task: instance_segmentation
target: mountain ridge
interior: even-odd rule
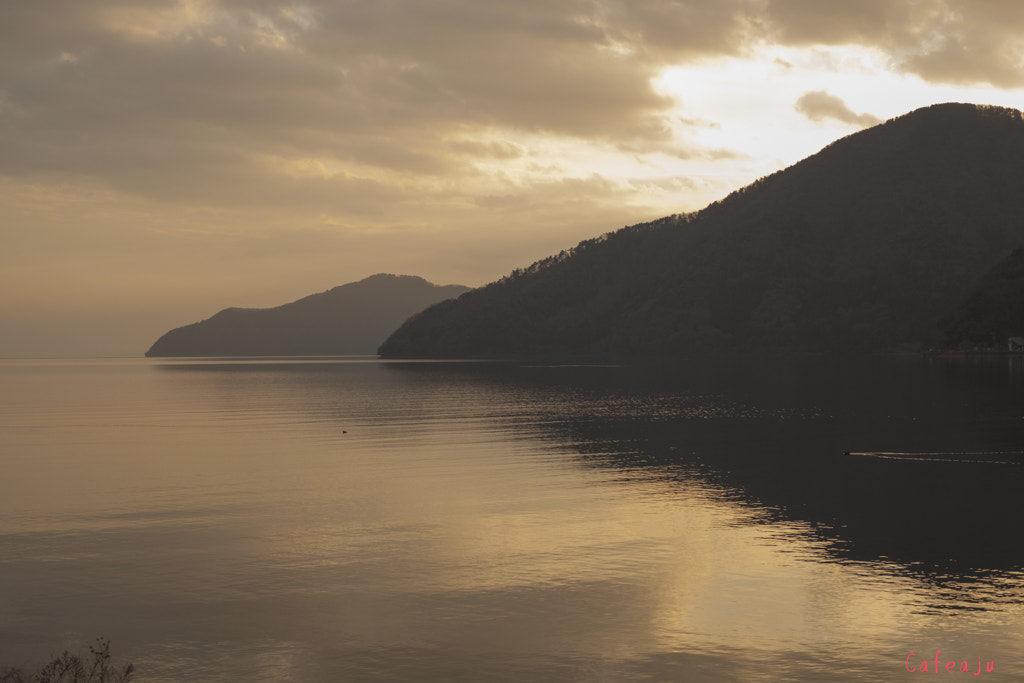
[[[1016,109],[952,103],[923,108],[836,141],[786,169],[766,176],[697,212],[672,216],[607,233],[462,296],[458,301],[435,306],[405,322],[378,350],[383,357],[659,355],[712,351],[873,351],[914,348],[933,330],[937,320],[985,269],[1024,242],[1024,120]]]

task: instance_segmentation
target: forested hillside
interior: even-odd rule
[[[791,167],[760,180],[697,212],[629,227],[586,242],[452,301],[441,303],[408,321],[379,348],[385,357],[566,356],[644,354],[666,355],[710,351],[862,351],[914,348],[934,333],[936,323],[988,267],[1024,243],[1024,124],[1019,110],[947,103],[922,109],[840,140]]]
[[[926,347],[938,350],[1006,350],[1009,337],[1024,337],[1024,249],[1016,249],[988,271],[971,287],[967,293],[939,322],[936,336],[926,342]]]

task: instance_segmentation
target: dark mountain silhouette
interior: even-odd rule
[[[789,168],[762,179],[693,214],[671,216],[604,235],[415,316],[394,333],[378,350],[385,357],[576,356],[637,354],[670,355],[695,351],[868,351],[917,346],[964,291],[987,268],[1024,242],[1024,121],[1019,110],[963,104],[944,104],[921,109],[842,139]]]
[[[373,354],[380,343],[409,316],[436,302],[462,294],[470,288],[458,285],[437,286],[419,277],[378,274],[357,282],[344,285],[275,308],[263,309],[228,308],[201,322],[174,329],[163,335],[144,355],[150,357],[179,356],[236,356]]]
[[[965,296],[939,321],[937,337],[929,346],[936,349],[968,350],[981,349],[1007,349],[1009,337],[1024,337],[1024,249],[1015,249],[1011,254],[988,270],[969,290]]]

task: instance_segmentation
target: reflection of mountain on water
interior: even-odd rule
[[[1012,462],[1024,445],[1024,363],[1015,358],[825,357],[782,358],[724,357],[681,362],[673,366],[526,366],[521,364],[428,362],[358,363],[256,361],[163,365],[168,370],[223,373],[223,402],[233,412],[243,399],[248,411],[278,410],[284,396],[301,419],[350,429],[354,416],[387,421],[400,414],[396,439],[428,433],[439,420],[471,420],[561,448],[581,466],[620,474],[624,480],[647,479],[662,483],[667,495],[697,493],[744,505],[749,523],[782,523],[801,530],[835,561],[881,563],[929,580],[965,581],[1024,568],[1024,546],[1016,529],[1024,520],[1024,465],[924,461],[843,456],[843,451],[920,453],[999,452]]]
[[[1024,445],[1024,376],[1008,359],[960,362],[903,357],[844,359],[818,357],[775,360],[735,358],[645,368],[543,367],[464,365],[457,372],[522,395],[523,425],[539,436],[570,444],[587,467],[620,469],[629,475],[698,485],[755,509],[754,520],[805,523],[837,561],[887,562],[927,576],[960,579],[1024,567],[1024,548],[1017,531],[1024,518],[1024,466],[970,462],[936,462],[844,456],[843,451],[956,452],[1005,452],[1009,463]],[[452,372],[452,365],[395,365],[404,372]]]

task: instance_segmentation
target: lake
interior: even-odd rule
[[[0,665],[33,667],[65,649],[83,650],[99,636],[110,638],[115,660],[135,662],[139,681],[899,681],[938,663],[943,680],[1024,681],[1024,361],[1018,357],[944,359],[912,356],[775,358],[750,356],[602,366],[467,362],[383,362],[374,358],[42,360],[0,360]]]

